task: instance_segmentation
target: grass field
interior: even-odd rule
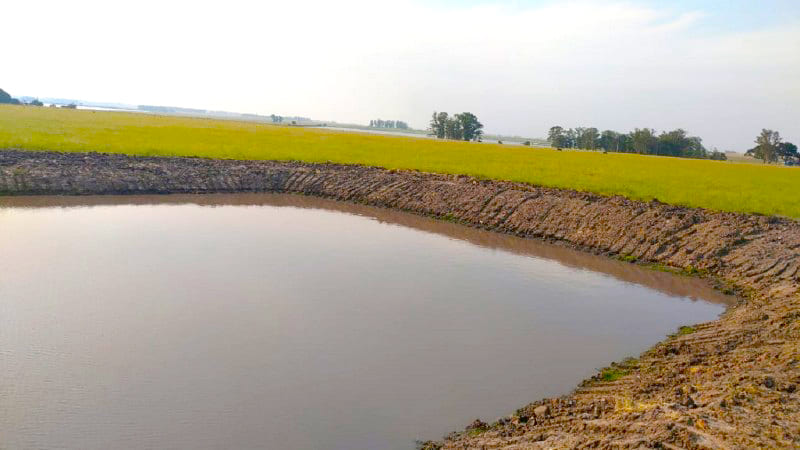
[[[800,218],[800,169],[771,166],[624,154],[575,151],[560,152],[550,149],[440,141],[415,138],[394,137],[230,121],[157,116],[140,114],[42,108],[2,105],[0,109],[0,148],[66,151],[94,151],[153,156],[191,156],[239,159],[299,160],[313,162],[355,163],[390,168],[473,175],[484,178],[515,181],[608,194],[617,194],[640,200],[656,199],[668,203],[719,210],[760,213]]]

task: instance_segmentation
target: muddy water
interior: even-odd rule
[[[731,300],[698,280],[681,278],[543,243],[486,232],[393,211],[296,196],[250,195],[0,198],[0,448],[245,448],[332,449],[413,448],[415,439],[434,439],[479,417],[489,421],[537,398],[565,393],[604,364],[643,351],[682,324],[713,320]]]

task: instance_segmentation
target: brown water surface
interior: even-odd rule
[[[537,398],[565,393],[606,363],[643,351],[683,324],[713,320],[731,301],[700,280],[675,276],[541,242],[483,231],[394,211],[299,196],[262,194],[169,196],[0,198],[0,448],[245,448],[332,449],[413,448],[414,440],[436,438],[479,417],[489,421]]]

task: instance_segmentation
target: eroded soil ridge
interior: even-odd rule
[[[633,261],[675,268],[714,279],[722,289],[739,293],[743,301],[714,322],[688,327],[633,360],[623,362],[585,382],[569,395],[536,401],[497,421],[477,422],[439,442],[425,443],[428,448],[734,448],[800,447],[800,296],[800,223],[790,219],[710,211],[522,184],[357,166],[284,162],[217,160],[193,158],[149,158],[91,153],[24,152],[4,149],[0,154],[0,195],[264,192],[300,193],[403,210],[455,221],[492,230],[551,241]],[[508,349],[525,357],[525,344]]]

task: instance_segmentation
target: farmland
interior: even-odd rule
[[[505,180],[612,195],[621,195],[638,200],[657,200],[673,204],[717,210],[756,213],[800,218],[800,170],[783,167],[624,154],[576,151],[559,151],[548,149],[383,136],[257,123],[124,113],[9,106],[1,106],[0,111],[0,148],[72,152],[91,151],[149,156],[179,156],[229,159],[286,160],[354,164],[452,174],[464,174],[489,179]]]

